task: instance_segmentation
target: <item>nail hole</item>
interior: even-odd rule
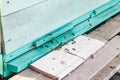
[[[65,61],[63,61],[59,62],[63,65],[65,64]]]
[[[90,26],[92,26],[92,25],[93,24],[89,23]],[[90,28],[92,27],[88,27]]]
[[[73,36],[76,36],[74,35],[76,34],[72,33]]]
[[[9,2],[11,1],[7,1],[7,4],[11,3]]]
[[[64,35],[64,39],[67,39],[66,35],[65,37]]]
[[[52,60],[56,60],[56,58],[52,58]]]
[[[120,50],[120,48],[117,48],[117,50]]]
[[[10,39],[7,41],[10,42],[12,40]]]
[[[55,70],[55,68],[52,68],[52,70]]]
[[[13,57],[11,54],[10,57]]]

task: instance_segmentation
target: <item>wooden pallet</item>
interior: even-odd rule
[[[95,55],[91,55],[91,57],[87,60],[86,61],[86,62],[81,65],[75,70],[70,74],[63,79],[64,80],[91,80],[89,79],[94,80],[108,80],[114,73],[120,69],[120,64],[119,66],[120,60],[119,54],[120,52],[120,36],[116,36],[120,31],[120,14],[118,15],[113,18],[112,18],[108,21],[107,22],[88,34],[85,35],[102,41],[106,42],[106,45],[101,49],[97,52],[96,51]],[[44,76],[39,73],[37,73],[37,72],[30,69],[28,69],[20,73],[9,79],[10,80],[52,80]],[[100,75],[103,74],[105,75]]]
[[[47,55],[33,63],[33,64],[30,65],[30,68],[35,70],[47,76],[56,80],[61,80],[63,78],[77,67],[80,65],[89,57],[102,47],[103,47],[105,43],[95,39],[84,36],[80,36],[78,37],[61,48],[61,49],[53,51]]]

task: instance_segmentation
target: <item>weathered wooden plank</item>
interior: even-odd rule
[[[30,69],[26,69],[26,70],[22,72],[11,78],[8,80],[52,80],[42,75],[41,74],[34,71]]]
[[[85,60],[90,57],[90,56],[96,52],[102,47],[103,47],[105,43],[101,41],[91,38],[84,36],[80,36],[78,37],[72,41],[70,42],[66,45],[61,48],[61,50],[65,51],[66,52],[80,57],[84,59]]]
[[[60,50],[54,51],[50,53],[46,56],[41,59],[40,59],[31,65],[32,68],[34,69],[34,68],[38,70],[36,71],[44,72],[42,73],[48,76],[56,79],[59,78],[57,79],[62,79],[64,77],[77,67],[85,60],[101,48],[104,44],[105,43],[100,41],[84,36],[79,36],[79,37],[75,39],[76,40],[70,42],[61,48]],[[59,65],[61,59],[62,62],[65,62],[66,64],[63,68],[60,63]],[[74,59],[73,58],[75,55],[76,57],[75,62]],[[81,58],[80,61],[78,60],[77,62],[77,58]],[[68,57],[71,55],[73,55],[73,57]],[[58,70],[52,70],[52,68],[56,69]],[[54,59],[55,62],[54,63],[52,59]],[[81,59],[83,59],[82,62]],[[73,62],[73,60],[74,61],[74,65]],[[56,60],[59,59],[60,59],[60,60]],[[70,64],[67,63],[72,63]],[[60,73],[61,71],[61,75]]]
[[[107,65],[99,72],[90,80],[109,80],[120,68],[120,55],[116,57]]]
[[[118,55],[119,55],[120,51],[120,44],[119,46],[120,42],[120,36],[117,36],[110,41],[99,51],[94,55],[91,57],[92,58],[88,60],[80,66],[73,72],[72,72],[70,76],[68,76],[63,80],[72,80],[70,79],[77,80],[89,80],[97,73],[111,61]]]
[[[114,21],[120,22],[120,13],[111,19],[115,20]]]
[[[38,60],[32,64],[30,65],[30,69],[31,68],[39,72],[40,72],[45,75],[51,78],[59,80],[66,76],[68,74],[82,63],[85,61],[81,58],[70,54],[65,53],[67,52],[61,51],[54,51],[50,53],[42,58]]]
[[[110,40],[112,38],[117,34],[120,32],[120,22],[113,19],[111,19],[104,24],[100,26],[98,26],[100,27],[96,29],[87,35],[87,36],[95,38],[103,41],[106,42],[106,40]],[[116,15],[116,17],[117,17],[117,16]]]

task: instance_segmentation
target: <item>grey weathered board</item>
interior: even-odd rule
[[[13,77],[10,79],[8,80],[53,80],[51,79],[50,79],[42,75],[41,74],[34,71],[30,69],[26,69],[26,70]]]
[[[90,80],[109,80],[111,77],[112,76],[120,69],[120,53],[118,56],[117,55],[115,59],[114,59],[107,65],[99,72]],[[117,79],[116,78],[116,80],[117,80]]]
[[[92,58],[88,60],[77,69],[73,72],[72,72],[70,76],[68,76],[63,80],[68,80],[72,79],[77,80],[89,80],[97,73],[103,68],[111,61],[118,55],[119,55],[120,51],[120,49],[117,48],[120,48],[120,44],[119,46],[120,42],[120,36],[118,36],[116,37],[110,41],[99,51],[93,56],[92,57]]]
[[[89,36],[103,41],[107,40],[107,41],[114,37],[114,36],[120,32],[120,21],[114,19],[110,19],[110,20],[98,28],[93,31],[89,34],[87,35]],[[120,18],[119,15],[118,17]]]

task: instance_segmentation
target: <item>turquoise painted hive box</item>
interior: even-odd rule
[[[28,68],[29,64],[30,64],[39,59],[47,54],[51,51],[61,46],[80,35],[90,30],[95,27],[99,24],[108,19],[114,15],[120,12],[120,0],[0,0],[0,41],[1,43],[0,48],[1,46],[0,53],[0,75],[4,77],[8,77],[10,75],[14,73],[18,73],[23,70],[27,68]]]

